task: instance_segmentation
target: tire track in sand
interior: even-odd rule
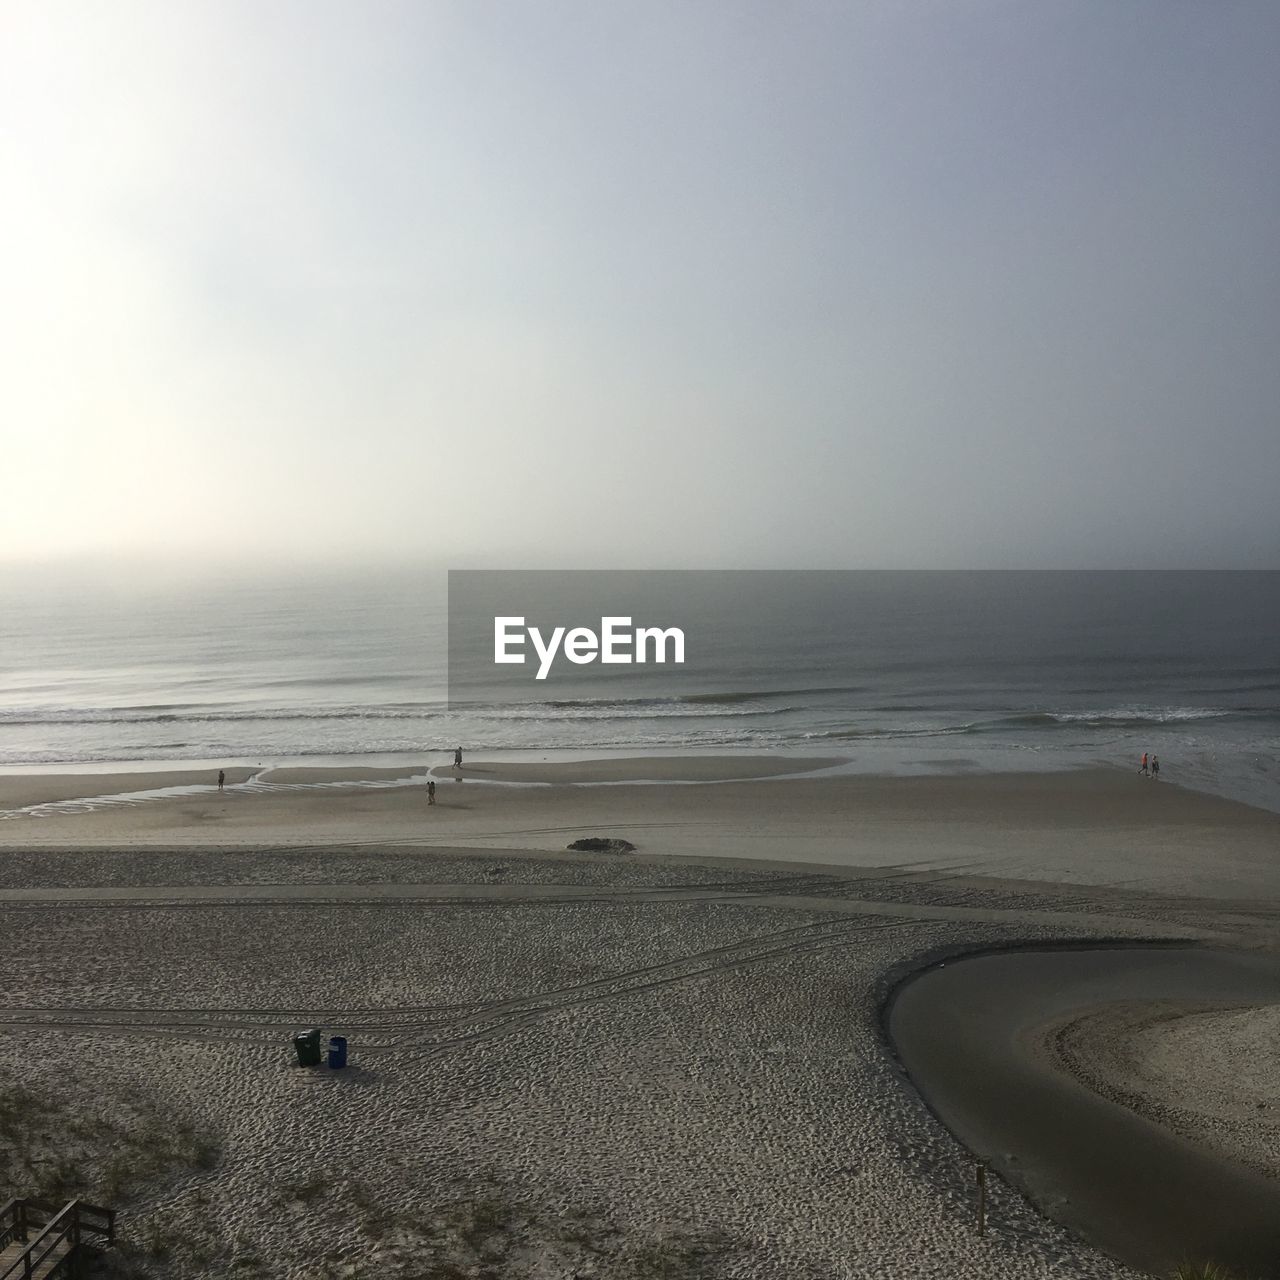
[[[278,1045],[285,1030],[304,1025],[342,1026],[350,1036],[365,1033],[381,1043],[365,1043],[361,1050],[379,1053],[413,1048],[420,1056],[438,1057],[473,1043],[499,1036],[578,1007],[600,1003],[793,955],[848,946],[870,931],[925,923],[903,917],[878,917],[873,921],[860,920],[811,923],[774,931],[655,964],[625,970],[577,984],[491,1001],[398,1008],[274,1008],[247,1010],[197,1009],[128,1009],[120,1007],[16,1007],[0,1010],[0,1026],[42,1031],[85,1032],[215,1041],[231,1036],[241,1042]]]

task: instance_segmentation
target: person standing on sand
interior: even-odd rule
[[[1153,754],[1151,761],[1151,775],[1153,779],[1158,777],[1160,769],[1158,756]]]
[[[1148,758],[1148,753],[1144,751],[1141,758],[1140,772],[1145,776],[1147,776],[1149,771]]]
[[[436,804],[436,785],[434,780],[429,780],[427,786],[427,797],[429,806]]]
[[[217,783],[217,787],[220,792],[224,790],[225,784],[225,779],[226,775],[224,770],[219,770]]]
[[[454,754],[454,768],[458,769],[462,767],[463,760],[462,749],[457,747]]]

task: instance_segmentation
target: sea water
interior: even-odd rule
[[[1136,769],[1143,750],[1160,755],[1164,777],[1280,810],[1280,573],[887,572],[737,576],[741,584],[714,599],[714,628],[689,607],[688,647],[705,658],[683,673],[621,671],[613,684],[555,684],[541,697],[504,701],[480,684],[448,686],[446,580],[442,570],[148,576],[111,573],[0,570],[0,767],[13,769],[192,761],[261,764],[281,761],[422,762],[461,745],[470,753],[572,754],[772,751],[850,758],[850,768],[869,773],[1041,770],[1103,764]],[[680,622],[678,599],[663,622]]]

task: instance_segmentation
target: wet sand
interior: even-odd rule
[[[1211,1005],[1280,1005],[1280,957],[1181,947],[1020,951],[957,959],[919,974],[898,989],[887,1012],[890,1035],[907,1071],[938,1114],[963,1142],[1044,1209],[1102,1249],[1139,1268],[1165,1274],[1186,1260],[1214,1261],[1266,1280],[1280,1275],[1280,1167],[1263,1173],[1222,1152],[1189,1141],[1169,1127],[1086,1085],[1079,1067],[1092,1057],[1077,1044],[1073,1062],[1057,1048],[1064,1031],[1117,1005],[1147,1007],[1156,1002]],[[1178,1075],[1188,1085],[1205,1079],[1193,1058]]]
[[[15,815],[20,799],[55,786],[38,779],[6,778],[8,819],[0,815],[0,844],[239,845],[377,841],[435,847],[560,850],[582,835],[621,836],[649,855],[786,861],[884,870],[900,875],[938,875],[1067,884],[1256,902],[1280,897],[1275,851],[1280,845],[1280,815],[1115,770],[953,777],[776,776],[803,764],[806,775],[820,762],[764,757],[674,758],[515,767],[475,760],[455,776],[447,767],[437,781],[437,805],[427,806],[422,767],[368,773],[341,769],[278,770],[219,794],[209,781],[139,801],[113,801],[110,793],[174,787],[172,776],[161,773],[55,782],[62,803]],[[629,775],[632,769],[682,780],[683,785],[604,779]],[[76,784],[100,800],[90,806],[65,800]],[[534,770],[535,784],[519,786],[516,776]],[[742,778],[744,769],[774,776]]]
[[[41,773],[0,773],[0,811],[95,796],[126,794],[161,787],[202,787],[216,792],[216,770],[178,770],[74,774],[61,772]],[[246,782],[257,771],[247,767],[230,767],[225,770],[227,782],[232,785]]]

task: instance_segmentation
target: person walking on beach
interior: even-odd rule
[[[1141,758],[1140,772],[1145,776],[1149,774],[1148,753],[1144,751]]]
[[[217,783],[217,787],[220,792],[224,790],[225,784],[225,779],[226,775],[224,770],[219,770]]]
[[[429,806],[436,804],[436,785],[434,780],[429,780],[427,786],[427,797]]]
[[[1153,755],[1151,761],[1151,776],[1153,779],[1158,778],[1160,769],[1159,760],[1157,755]]]
[[[456,747],[454,755],[454,768],[458,769],[462,767],[463,759],[462,751],[461,747]]]

